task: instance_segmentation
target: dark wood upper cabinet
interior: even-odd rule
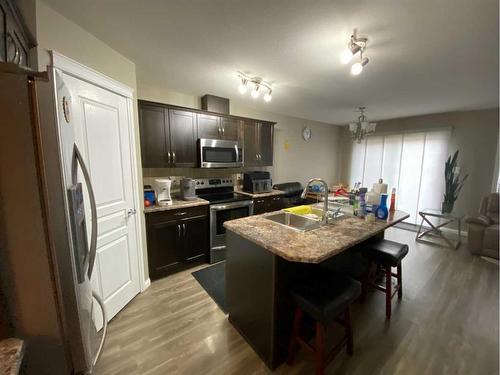
[[[244,158],[245,166],[271,166],[273,163],[273,141],[274,125],[273,123],[250,121],[244,121],[243,129],[244,131]]]
[[[141,146],[142,163],[143,167],[149,168],[162,167],[170,167],[169,150],[170,139],[169,132],[168,115],[162,107],[145,105],[139,105],[139,111]]]
[[[239,127],[240,121],[236,119],[214,115],[202,114],[197,114],[198,128],[198,138],[216,139],[220,139],[238,141],[239,139]]]
[[[253,121],[244,121],[243,125],[244,143],[244,165],[250,167],[259,165],[258,162],[258,135],[257,124]]]
[[[222,117],[221,120],[221,125],[222,139],[227,140],[238,141],[239,139],[239,134],[240,122],[239,120],[230,118]]]
[[[12,0],[0,0],[0,61],[9,62],[27,67],[31,67],[29,57],[29,50],[36,46],[36,41],[25,24],[23,17],[17,6],[16,1]]]
[[[271,166],[273,162],[273,135],[274,123],[255,120],[241,117],[215,114],[187,108],[139,100],[139,111],[142,163],[143,168],[182,167],[194,167],[198,166],[197,138],[230,140],[244,143],[244,160],[245,166]]]
[[[259,159],[260,165],[265,166],[273,166],[273,148],[274,128],[274,124],[270,123],[266,123],[262,122],[264,123],[259,123],[259,147],[260,149],[259,154]]]
[[[196,142],[196,123],[195,114],[191,112],[171,109],[168,110],[169,117],[170,139],[171,163],[176,167],[195,167],[197,163]]]
[[[201,114],[197,113],[198,133],[198,138],[215,139],[220,139],[221,135],[220,116]]]

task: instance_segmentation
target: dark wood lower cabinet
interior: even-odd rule
[[[207,260],[208,252],[208,206],[190,208],[146,213],[146,220],[147,240],[149,272],[151,280],[157,279],[179,271],[198,263],[202,263]]]
[[[271,196],[259,198],[254,198],[254,213],[255,215],[264,213],[268,212],[277,211],[285,208],[283,197],[280,195],[276,196]]]

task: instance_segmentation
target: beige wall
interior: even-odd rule
[[[230,111],[232,115],[248,117],[276,122],[274,145],[274,163],[273,168],[269,168],[272,174],[273,182],[277,183],[295,181],[306,183],[308,179],[315,177],[321,177],[331,184],[338,182],[340,171],[340,151],[341,127],[329,124],[301,119],[252,109],[238,103],[231,102]],[[173,92],[165,88],[161,89],[142,84],[139,78],[137,85],[139,98],[154,101],[195,108],[200,108],[200,97]],[[305,142],[302,138],[302,129],[308,125],[312,131],[312,136],[310,142]],[[166,176],[175,173],[175,169],[155,170],[156,174],[163,172]],[[199,171],[193,170],[194,175],[200,175]],[[182,170],[182,174],[186,175],[189,171]]]
[[[498,128],[499,124],[498,109],[444,113],[380,121],[377,124],[377,133],[411,131],[445,127],[452,128],[452,133],[449,146],[450,153],[454,153],[458,148],[459,152],[459,164],[461,168],[461,173],[468,173],[469,177],[455,205],[455,212],[465,214],[472,214],[478,210],[481,197],[491,191],[494,174],[498,140]],[[349,181],[350,160],[351,150],[348,130],[345,126],[343,130],[344,147],[342,152],[341,181]]]
[[[54,50],[130,87],[134,90],[134,119],[136,146],[140,151],[140,143],[136,99],[136,71],[135,64],[79,26],[66,18],[42,2],[37,0],[36,7],[37,20],[36,18],[38,45],[37,50],[39,69],[44,71],[50,62],[49,50]],[[148,275],[144,215],[138,215],[142,229],[143,254],[145,274],[146,279]],[[140,152],[136,156],[136,161],[138,168],[138,189],[142,192],[142,173]]]

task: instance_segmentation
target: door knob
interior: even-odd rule
[[[127,216],[131,216],[136,214],[136,209],[134,208],[129,208],[127,211]]]

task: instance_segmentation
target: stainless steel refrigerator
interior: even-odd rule
[[[106,325],[98,333],[92,320],[93,314],[102,314],[106,323],[105,311],[99,296],[93,294],[90,282],[95,257],[97,228],[95,219],[88,229],[86,224],[83,194],[88,196],[93,219],[97,216],[90,178],[75,142],[74,128],[71,119],[71,96],[60,77],[51,69],[42,73],[29,71],[12,64],[0,63],[0,287],[1,335],[25,339],[24,371],[28,374],[80,374],[92,372],[103,345],[106,332]]]

